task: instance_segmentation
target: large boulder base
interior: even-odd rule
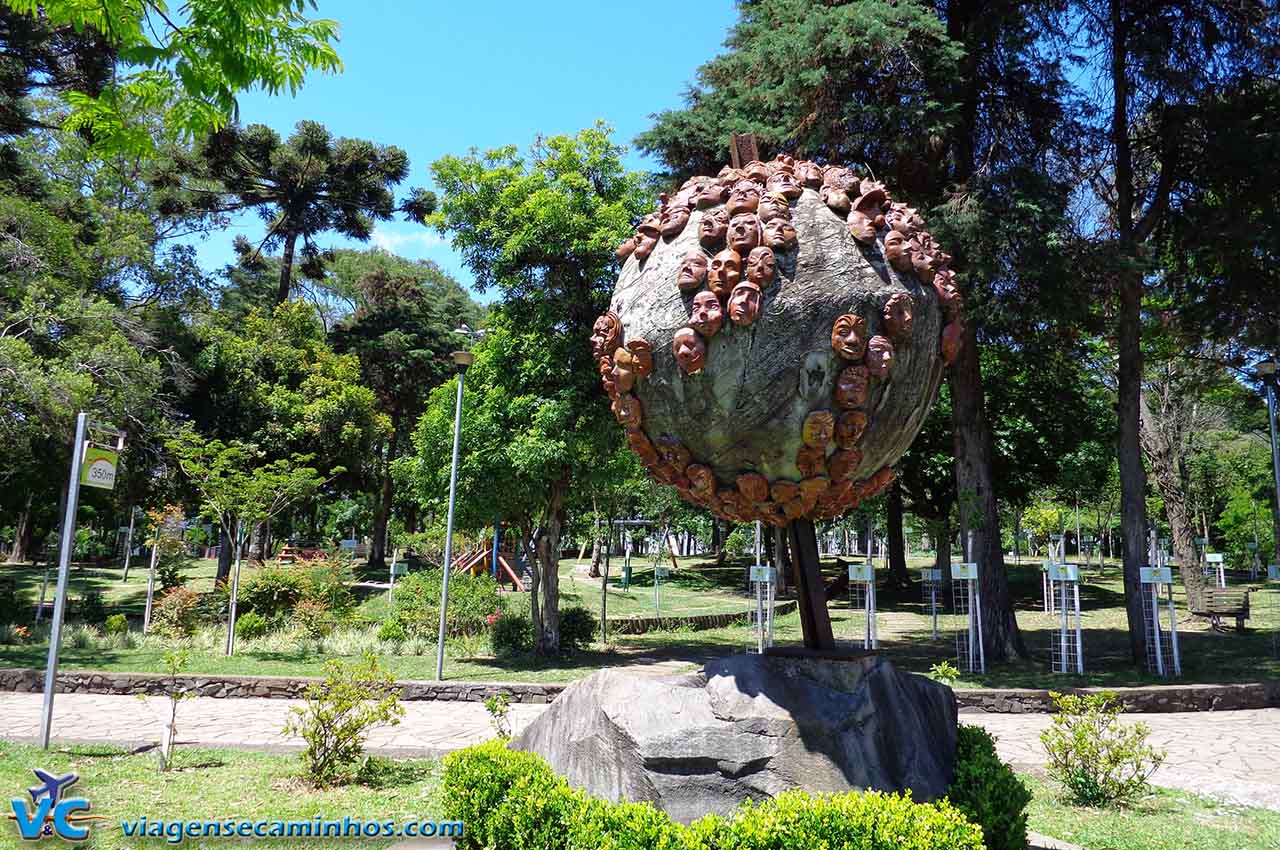
[[[605,669],[569,687],[512,745],[541,755],[572,784],[595,796],[616,801],[650,801],[682,823],[709,814],[729,814],[747,799],[763,800],[795,787],[816,793],[861,790],[912,791],[916,800],[932,800],[945,794],[952,775],[957,733],[957,703],[950,688],[922,677],[897,671],[887,659],[872,655],[843,660],[741,654],[710,662],[699,672],[681,676],[656,677]]]

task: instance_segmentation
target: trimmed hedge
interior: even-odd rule
[[[994,738],[982,727],[962,725],[958,726],[958,735],[954,779],[948,790],[948,800],[971,821],[981,826],[987,850],[1024,850],[1027,845],[1027,817],[1025,810],[1033,796],[1008,764],[1002,763],[996,752]]]
[[[792,790],[757,805],[747,803],[728,819],[709,815],[686,828],[647,803],[612,803],[592,798],[570,788],[538,755],[508,750],[502,741],[497,740],[450,754],[444,761],[442,801],[446,818],[464,822],[466,833],[459,845],[477,850],[806,850],[817,847],[840,847],[846,850],[983,850],[982,831],[946,800],[933,804],[912,802],[910,796],[876,792],[817,795]]]

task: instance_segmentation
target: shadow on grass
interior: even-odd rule
[[[371,755],[365,760],[355,780],[359,785],[375,790],[382,790],[413,785],[430,778],[435,772],[433,762],[421,760],[395,760]]]

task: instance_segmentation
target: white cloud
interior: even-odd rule
[[[407,231],[391,230],[382,226],[377,226],[372,234],[371,241],[374,246],[393,253],[402,254],[414,254],[424,252],[428,249],[446,244],[445,240],[438,234],[421,227]]]

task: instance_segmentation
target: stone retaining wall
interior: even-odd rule
[[[612,634],[640,634],[652,631],[685,628],[696,630],[706,630],[748,623],[753,612],[747,611],[679,617],[649,618],[634,617],[608,620],[608,631]],[[798,602],[794,600],[776,604],[774,609],[775,617],[789,614],[796,610]]]
[[[1115,692],[1130,713],[1154,713],[1233,710],[1280,707],[1280,680],[1257,683],[1222,685],[1175,685],[1106,689]],[[552,702],[567,685],[555,684],[443,681],[399,681],[403,700],[480,701],[491,695],[506,693],[514,703],[541,704]],[[195,675],[179,676],[178,686],[198,695],[220,698],[299,698],[315,678]],[[64,671],[58,674],[58,693],[137,694],[164,695],[171,683],[166,675],[145,673]],[[1047,689],[959,689],[955,690],[961,713],[1044,713],[1053,711]],[[34,669],[0,669],[0,691],[39,693],[43,688],[43,671]],[[1073,693],[1097,692],[1105,689],[1063,689]]]

